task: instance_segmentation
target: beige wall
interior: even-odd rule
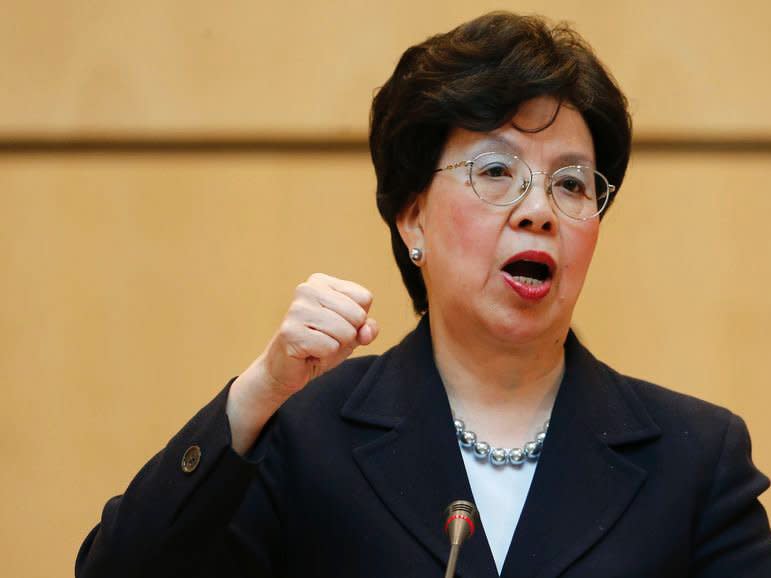
[[[637,1],[623,0],[571,0],[490,2],[392,0],[388,2],[341,0],[288,2],[172,0],[29,1],[5,3],[0,24],[0,76],[0,133],[60,135],[85,134],[254,134],[364,134],[372,89],[382,83],[405,47],[488,10],[501,8],[544,13],[555,19],[572,21],[601,55],[629,94],[640,131],[647,133],[743,133],[767,135],[771,130],[767,70],[771,44],[768,28],[771,7],[756,0],[738,0],[728,5],[722,0]]]
[[[316,269],[353,279],[371,287],[383,331],[374,353],[394,343],[414,322],[373,203],[374,180],[366,152],[310,150],[290,152],[218,152],[205,148],[206,139],[235,137],[264,143],[364,138],[369,99],[406,46],[496,4],[392,2],[387,6],[357,2],[305,3],[283,7],[252,2],[167,2],[27,2],[5,7],[0,26],[0,253],[0,355],[2,467],[0,471],[0,540],[7,576],[39,577],[70,575],[75,552],[109,496],[120,493],[142,463],[233,375],[257,354],[281,317],[294,285]],[[770,214],[771,112],[764,99],[771,86],[763,73],[771,44],[765,29],[771,10],[762,3],[736,2],[728,12],[720,3],[559,1],[549,3],[549,15],[574,21],[607,62],[631,97],[639,136],[708,142],[753,137],[761,146],[743,153],[651,150],[636,153],[618,203],[603,223],[600,247],[576,317],[575,327],[594,351],[617,368],[727,406],[746,418],[753,435],[756,463],[771,473],[771,428],[765,415],[770,399],[763,365],[771,320],[771,253],[763,216]],[[196,138],[200,152],[116,149],[111,151],[43,150],[48,143],[96,136],[106,141]],[[41,150],[22,152],[19,139],[32,139]],[[534,1],[506,5],[526,11],[541,9]]]

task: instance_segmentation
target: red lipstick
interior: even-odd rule
[[[501,270],[505,281],[521,298],[530,301],[538,301],[547,296],[551,288],[552,275],[556,269],[556,264],[553,258],[547,253],[541,251],[529,250],[514,255],[508,259]]]

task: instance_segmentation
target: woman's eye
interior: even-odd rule
[[[557,184],[558,187],[564,190],[564,191],[573,195],[586,195],[586,186],[580,179],[567,177],[560,180]]]
[[[502,165],[489,165],[484,167],[480,170],[480,174],[485,177],[494,178],[507,177],[511,176],[511,172],[508,166]]]

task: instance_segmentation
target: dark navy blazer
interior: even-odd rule
[[[425,317],[416,330],[383,356],[351,359],[313,382],[283,405],[264,430],[246,461],[232,451],[225,409],[227,388],[187,424],[137,475],[124,495],[107,502],[101,522],[86,538],[75,565],[78,578],[155,576],[441,578],[449,550],[443,531],[443,510],[453,499],[473,499],[456,439],[448,400],[433,360],[428,322]],[[502,572],[505,578],[771,578],[771,539],[767,517],[757,498],[770,483],[751,463],[749,437],[743,421],[725,409],[622,375],[596,360],[571,333],[566,342],[566,371],[553,410],[548,437]],[[457,575],[466,578],[493,578],[498,575],[482,527],[462,548]],[[199,467],[188,475],[179,465],[187,448],[195,444],[203,450]]]

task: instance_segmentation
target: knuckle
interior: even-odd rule
[[[297,300],[303,298],[307,293],[307,288],[304,283],[303,283],[296,285],[293,296],[293,300]]]
[[[326,342],[322,348],[324,356],[326,357],[334,355],[341,349],[341,345],[337,340],[331,339]]]
[[[356,328],[349,324],[346,324],[343,330],[342,338],[345,343],[351,343],[356,339],[358,332]]]
[[[294,339],[295,335],[295,329],[293,323],[289,320],[285,319],[280,325],[278,330],[278,334],[280,339],[285,342],[291,343]]]
[[[367,318],[367,314],[365,310],[361,308],[357,308],[357,309],[354,313],[354,322],[357,328],[363,326]]]
[[[289,306],[285,320],[285,321],[289,321],[286,318],[301,318],[306,310],[306,306],[299,300],[295,300]]]
[[[321,306],[332,309],[335,301],[334,298],[334,294],[331,289],[325,287],[319,290],[317,297],[317,301]]]
[[[373,297],[372,293],[368,290],[364,288],[362,288],[361,292],[361,296],[362,304],[366,307],[368,308],[372,303],[373,299]]]
[[[304,296],[310,293],[313,290],[309,280],[303,282],[297,285],[295,289],[295,296]]]
[[[359,329],[367,320],[367,313],[362,308],[357,308],[350,317],[352,317],[351,321],[353,325],[353,329],[355,333],[358,333]]]
[[[292,335],[296,333],[297,329],[297,324],[294,319],[287,316],[282,321],[279,327],[279,332],[283,335]]]

